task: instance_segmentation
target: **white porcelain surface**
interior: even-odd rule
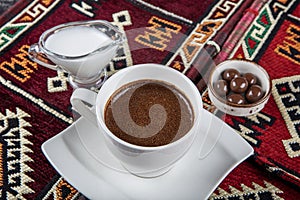
[[[152,63],[148,63],[131,66],[117,72],[106,81],[101,88],[98,93],[92,91],[84,88],[79,88],[74,91],[70,99],[73,107],[84,117],[95,124],[99,129],[98,134],[96,131],[93,138],[104,137],[106,140],[106,145],[117,158],[121,161],[123,166],[130,172],[142,177],[156,177],[168,171],[188,150],[193,142],[196,135],[202,133],[197,131],[202,128],[198,126],[201,124],[203,107],[201,95],[195,85],[185,75],[174,69],[163,65]],[[194,116],[193,126],[190,129],[184,136],[177,140],[168,144],[154,147],[148,147],[131,144],[122,140],[113,134],[106,125],[105,120],[105,112],[107,104],[112,94],[123,86],[134,81],[148,79],[162,81],[174,86],[186,96],[190,103],[193,110]],[[126,119],[131,119],[129,107],[124,107],[123,114],[124,118],[118,120],[123,122],[125,118],[127,123],[136,130],[141,130],[132,134],[139,134],[146,132],[146,127],[139,126],[132,120]],[[88,106],[82,102],[95,106],[95,112],[91,112]],[[124,132],[129,133],[124,129],[120,125],[118,125]],[[148,132],[156,133],[158,132],[148,129]],[[203,135],[199,140],[206,137]],[[113,119],[117,122],[116,118]]]
[[[58,172],[71,184],[83,194],[91,199],[162,199],[166,200],[183,199],[207,199],[210,195],[231,170],[253,153],[252,147],[240,136],[231,128],[213,115],[204,110],[203,118],[203,122],[201,131],[208,131],[208,139],[203,148],[208,150],[207,147],[211,146],[210,142],[214,142],[216,138],[213,137],[219,137],[219,140],[215,147],[206,157],[201,159],[199,140],[198,136],[187,153],[170,171],[163,175],[155,178],[141,178],[128,173],[123,168],[107,148],[103,140],[90,140],[91,133],[98,130],[91,123],[82,118],[78,120],[72,125],[59,134],[45,142],[42,146],[43,153]],[[102,149],[102,154],[93,154]],[[221,128],[222,135],[216,128]]]

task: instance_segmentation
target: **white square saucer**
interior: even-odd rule
[[[200,158],[200,141],[197,135],[194,142],[186,154],[170,171],[163,175],[155,178],[141,178],[126,172],[118,161],[109,151],[104,143],[104,139],[100,133],[98,140],[90,137],[99,130],[82,117],[69,127],[43,144],[42,149],[45,156],[62,177],[88,198],[97,200],[106,199],[138,199],[149,200],[155,199],[172,200],[181,199],[198,200],[207,199],[226,176],[238,165],[248,157],[253,154],[253,149],[246,141],[224,122],[207,111],[203,111],[201,132],[204,131],[208,133],[207,142],[203,147],[205,150],[218,136],[218,141],[210,153],[205,158]],[[102,154],[97,156],[95,152],[100,150]],[[221,134],[216,134],[217,130],[221,130]]]

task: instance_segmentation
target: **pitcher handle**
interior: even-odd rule
[[[50,61],[44,53],[42,53],[40,49],[38,44],[36,43],[30,46],[28,51],[29,57],[30,59],[39,64],[46,67],[51,69],[53,70],[57,70],[57,65],[56,65],[51,61]]]

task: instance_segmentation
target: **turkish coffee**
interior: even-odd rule
[[[194,117],[194,113],[190,101],[179,89],[172,85],[163,81],[151,80],[140,80],[129,83],[123,86],[112,94],[105,107],[105,123],[108,129],[117,137],[129,143],[141,146],[159,146],[171,143],[181,138],[190,130],[193,125]]]

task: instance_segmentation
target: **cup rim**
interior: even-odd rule
[[[222,62],[215,66],[211,71],[209,75],[208,88],[211,92],[214,97],[223,104],[225,104],[232,107],[239,108],[250,108],[255,107],[259,105],[268,100],[272,90],[272,83],[268,73],[267,73],[265,69],[255,62],[250,60],[245,59],[241,59],[233,58],[234,59],[229,59]],[[214,72],[216,71],[216,69],[223,65],[229,63],[227,62],[237,61],[246,62],[256,66],[266,77],[268,80],[269,89],[268,90],[262,98],[256,102],[252,103],[244,104],[237,104],[225,101],[225,100],[218,95],[216,93],[213,87],[213,82],[212,84]]]
[[[71,60],[83,58],[89,55],[92,55],[97,53],[101,51],[109,49],[114,46],[119,45],[125,40],[123,33],[116,27],[114,26],[109,22],[105,20],[86,20],[84,21],[79,21],[71,22],[60,24],[49,29],[42,33],[42,34],[39,39],[38,43],[43,52],[50,56],[57,57],[63,59],[67,59]],[[94,50],[88,53],[87,53],[80,55],[72,56],[68,56],[57,53],[54,52],[48,49],[45,44],[47,39],[46,39],[49,33],[58,31],[63,29],[66,28],[74,26],[89,26],[94,25],[96,24],[102,24],[107,26],[113,30],[118,34],[121,36],[118,39],[114,40],[110,43]]]
[[[141,67],[158,68],[164,68],[164,70],[166,70],[175,74],[179,77],[184,79],[187,84],[191,86],[193,93],[198,96],[196,104],[198,105],[197,110],[193,107],[194,115],[196,111],[198,114],[198,116],[195,115],[193,125],[187,133],[176,141],[164,145],[158,146],[141,146],[127,142],[119,138],[112,133],[107,127],[104,121],[104,120],[101,119],[100,114],[100,110],[98,107],[99,104],[97,103],[101,97],[101,87],[100,89],[98,95],[97,93],[96,106],[96,111],[97,121],[99,125],[103,128],[106,135],[107,135],[115,141],[125,146],[136,150],[147,151],[154,151],[169,148],[176,145],[181,142],[186,138],[193,134],[194,130],[194,129],[198,128],[199,123],[200,125],[200,120],[202,116],[203,104],[201,95],[199,91],[190,79],[180,72],[170,67],[164,65],[153,63],[146,63],[144,64],[139,64],[131,66],[128,67],[119,71],[114,74],[104,83],[102,87],[114,81],[114,79],[129,71],[131,71]],[[121,86],[119,88],[123,86],[121,84]]]

